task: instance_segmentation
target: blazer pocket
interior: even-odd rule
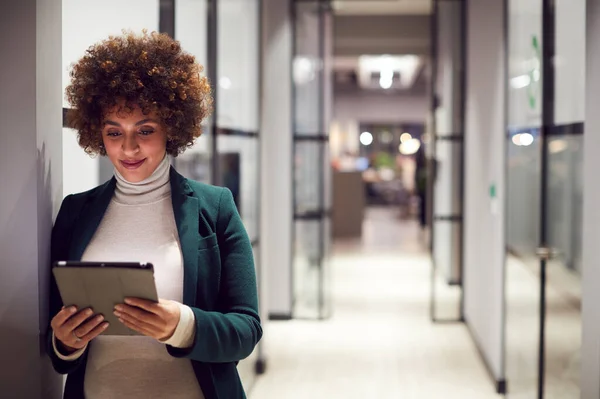
[[[201,237],[198,242],[198,250],[201,250],[211,248],[217,245],[218,242],[216,233],[214,233],[210,235],[205,237]]]

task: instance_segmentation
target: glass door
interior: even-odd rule
[[[331,211],[331,174],[329,156],[329,129],[331,94],[330,63],[331,45],[331,13],[328,1],[295,1],[293,5],[294,41],[293,76],[293,185],[294,189],[293,258],[293,317],[298,318],[321,319],[328,317],[331,312],[331,302],[329,298],[329,266]]]
[[[508,257],[506,277],[507,319],[507,365],[509,398],[576,398],[580,396],[581,290],[582,161],[585,59],[585,1],[511,0],[509,4],[508,55],[509,75],[508,128]]]

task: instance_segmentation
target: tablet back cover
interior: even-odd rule
[[[153,270],[115,267],[54,267],[53,271],[61,296],[64,306],[76,305],[80,310],[91,307],[96,314],[102,314],[109,325],[102,335],[138,335],[140,334],[123,325],[113,313],[115,305],[124,303],[125,297],[135,297],[154,301],[158,301],[154,278]]]

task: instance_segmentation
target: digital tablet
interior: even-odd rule
[[[75,262],[70,261],[60,261],[53,264],[53,274],[57,283],[64,306],[76,305],[79,310],[91,307],[95,314],[102,314],[109,325],[102,335],[140,335],[122,324],[114,314],[114,305],[123,304],[126,297],[133,297],[145,299],[157,302],[158,298],[155,284],[153,264],[147,263]]]

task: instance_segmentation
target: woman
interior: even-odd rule
[[[113,261],[142,261],[154,263],[159,304],[133,298],[116,306],[114,311],[120,322],[141,335],[128,337],[100,335],[108,327],[102,315],[93,315],[93,309],[64,308],[54,280],[51,289],[52,333],[48,340],[48,349],[56,371],[68,375],[64,398],[207,398],[245,398],[236,368],[237,362],[250,355],[262,334],[258,312],[255,273],[251,245],[229,190],[187,180],[170,167],[168,155],[175,156],[194,143],[201,133],[201,121],[208,116],[211,106],[210,88],[193,56],[182,52],[179,43],[165,35],[145,32],[139,36],[129,33],[121,37],[112,37],[90,48],[73,69],[67,95],[72,106],[68,121],[78,132],[79,145],[88,153],[108,156],[115,168],[114,178],[93,190],[65,197],[52,233],[52,260]]]

